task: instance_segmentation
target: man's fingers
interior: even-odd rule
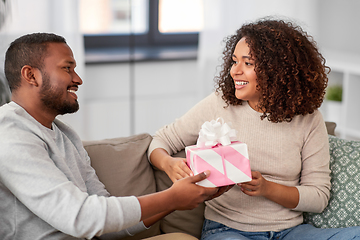
[[[210,175],[210,171],[208,170],[205,171],[196,175],[192,177],[192,182],[195,183],[201,181],[205,179]]]
[[[226,193],[228,191],[236,185],[234,183],[233,185],[229,185],[227,189],[226,188]]]
[[[217,197],[221,195],[226,191],[227,191],[228,187],[227,189],[227,186],[222,187],[218,188],[218,190],[214,195],[210,196],[211,197],[207,200],[210,200]]]
[[[215,198],[221,195],[231,189],[234,185],[229,185],[227,186],[223,186],[218,188],[218,192],[216,193],[212,196],[211,196],[210,200],[211,199]]]

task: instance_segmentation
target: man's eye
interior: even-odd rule
[[[72,68],[68,67],[63,67],[67,70],[66,71],[70,72],[70,69]]]

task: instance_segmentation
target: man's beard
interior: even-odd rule
[[[66,100],[62,101],[62,94],[60,90],[58,91],[50,85],[50,81],[49,76],[45,73],[42,72],[43,84],[42,89],[41,87],[40,94],[41,100],[45,107],[49,110],[54,112],[59,115],[63,115],[69,113],[73,113],[77,111],[78,111],[79,107],[77,100],[76,99],[74,104]]]

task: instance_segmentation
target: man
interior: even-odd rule
[[[76,112],[79,107],[76,93],[82,81],[75,71],[76,63],[71,50],[64,38],[53,34],[36,33],[20,37],[11,44],[6,53],[5,64],[5,72],[12,94],[12,101],[0,108],[0,236],[4,239],[67,239],[90,238],[111,232],[117,232],[125,228],[124,233],[141,231],[165,215],[175,210],[192,209],[205,200],[222,194],[223,189],[199,187],[195,183],[206,178],[207,174],[203,173],[177,182],[170,188],[162,192],[139,197],[111,197],[97,177],[79,137],[72,129],[57,119],[56,115]]]

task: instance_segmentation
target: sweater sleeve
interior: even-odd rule
[[[82,238],[91,238],[109,232],[113,232],[121,230],[137,224],[140,220],[141,216],[141,210],[140,205],[136,197],[132,196],[128,197],[109,197],[94,195],[89,195],[86,189],[81,189],[68,179],[67,177],[51,159],[44,143],[34,134],[19,132],[13,132],[14,136],[8,137],[6,141],[0,141],[0,180],[22,204],[34,214],[48,224],[60,231],[72,236]]]
[[[170,155],[172,155],[184,149],[186,146],[195,144],[196,143],[201,126],[205,121],[209,121],[215,119],[216,111],[219,107],[219,103],[218,99],[220,98],[216,93],[212,93],[197,104],[181,117],[177,119],[172,123],[163,127],[156,132],[150,145],[148,151],[148,157],[154,149],[159,148],[165,149]]]
[[[301,155],[302,159],[302,169],[301,173],[300,186],[297,187],[300,197],[298,205],[294,210],[308,212],[322,212],[327,205],[330,195],[330,174],[329,163],[330,159],[328,137],[324,121],[320,112],[316,110],[314,116],[308,124],[309,128],[306,140],[305,139]]]
[[[102,235],[101,237],[105,239],[120,239],[127,236],[134,236],[134,235],[150,228],[151,227],[147,228],[142,221],[137,224],[133,226],[118,232],[113,232]]]

